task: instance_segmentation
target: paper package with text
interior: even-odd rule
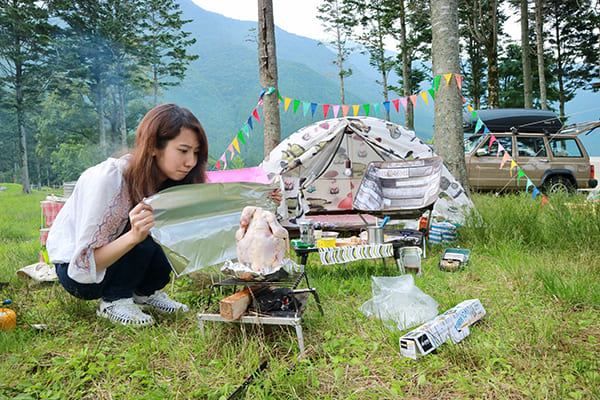
[[[444,343],[450,337],[455,345],[470,334],[469,326],[483,317],[487,313],[478,299],[470,299],[462,302],[426,323],[404,335],[399,339],[401,354],[406,357],[414,359],[428,354]]]

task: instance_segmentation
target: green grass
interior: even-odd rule
[[[326,314],[322,317],[311,297],[303,319],[306,353],[299,355],[294,329],[206,323],[206,336],[200,334],[194,314],[204,310],[210,281],[209,273],[199,273],[179,278],[166,288],[173,297],[190,305],[192,312],[184,316],[159,317],[157,326],[141,329],[114,326],[95,316],[97,301],[80,301],[66,294],[58,284],[40,284],[22,281],[14,272],[23,266],[37,262],[39,246],[40,202],[48,192],[24,196],[17,185],[1,184],[9,188],[0,194],[0,282],[9,282],[0,294],[0,298],[12,298],[19,329],[0,333],[0,399],[225,399],[266,359],[267,367],[240,398],[262,399],[600,399],[600,296],[599,265],[600,211],[597,206],[569,207],[566,203],[583,203],[583,197],[550,197],[553,209],[521,193],[499,196],[477,194],[472,197],[481,217],[482,224],[459,227],[459,245],[472,251],[469,265],[457,273],[446,273],[436,269],[444,246],[431,246],[416,285],[440,303],[439,313],[466,299],[479,297],[488,314],[471,328],[471,335],[458,344],[446,343],[435,352],[417,361],[401,357],[397,340],[404,332],[391,331],[379,322],[365,318],[358,308],[371,297],[370,276],[396,275],[393,260],[324,266],[311,254],[307,268],[312,285],[318,289]],[[40,332],[24,325],[47,324],[49,329]]]

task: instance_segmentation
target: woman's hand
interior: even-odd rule
[[[270,198],[276,201],[278,205],[280,205],[282,200],[283,200],[283,195],[281,191],[281,188],[276,188],[278,189],[274,189],[270,194]]]
[[[153,209],[151,206],[142,201],[133,208],[129,213],[129,217],[131,225],[131,234],[135,242],[139,243],[146,239],[150,232],[150,230],[154,225],[155,221],[152,213]]]

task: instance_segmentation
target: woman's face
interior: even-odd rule
[[[156,149],[154,155],[156,158],[156,162],[161,174],[160,178],[160,182],[164,182],[167,178],[176,181],[182,181],[196,164],[198,160],[199,144],[196,133],[192,130],[188,128],[182,128],[178,136],[167,142],[165,149]]]

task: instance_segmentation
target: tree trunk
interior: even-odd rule
[[[524,97],[524,108],[533,108],[533,98],[532,79],[531,62],[529,40],[529,23],[528,4],[528,0],[521,0],[521,41],[522,57],[523,75]]]
[[[281,137],[280,118],[278,100],[278,79],[275,36],[274,27],[272,0],[258,0],[258,47],[260,80],[262,88],[276,88],[272,93],[267,90],[263,98],[264,150],[264,156],[267,157],[271,151],[280,143]]]
[[[339,24],[336,24],[336,36],[338,64],[338,71],[340,82],[340,93],[341,105],[345,104],[344,76],[343,61],[344,61],[342,45],[341,38],[341,34]]]
[[[101,83],[98,83],[98,91],[97,96],[99,104],[98,105],[99,122],[100,142],[101,153],[103,157],[108,156],[106,136],[106,131],[104,123],[104,113],[105,115],[104,106],[104,102],[103,89]]]
[[[17,127],[19,134],[19,156],[21,172],[22,188],[22,192],[26,195],[31,193],[29,178],[28,163],[26,134],[25,124],[23,89],[21,85],[22,74],[21,73],[21,66],[18,65],[14,68],[16,69],[15,80],[16,103],[17,123]]]
[[[409,99],[408,101],[412,102],[409,97],[412,95],[411,76],[412,74],[411,61],[408,54],[408,49],[406,37],[407,36],[405,7],[404,0],[399,0],[400,10],[400,33],[402,68],[403,95]],[[405,120],[405,124],[408,129],[414,130],[414,106],[408,107],[408,103]]]
[[[462,105],[461,96],[455,79],[451,79],[450,84],[441,83],[437,92],[434,104],[434,149],[437,154],[443,157],[445,163],[453,175],[468,193],[468,184],[464,153],[462,122]],[[449,73],[456,74],[460,73],[459,54],[458,9],[458,0],[431,0],[432,51],[433,71],[434,76],[444,75]],[[442,82],[446,81],[442,77]]]
[[[542,9],[544,2],[543,0],[535,0],[536,12],[535,11],[536,31],[537,54],[538,64],[538,69],[540,92],[541,109],[547,110],[547,96],[545,76],[544,71],[545,71],[543,39],[543,16]]]
[[[556,71],[556,76],[558,84],[559,96],[559,117],[564,120],[565,114],[565,105],[566,101],[565,98],[564,79],[565,79],[562,50],[563,45],[560,30],[559,23],[556,19],[554,22],[555,39],[556,47],[556,56],[557,54],[556,63],[557,66]],[[558,15],[558,12],[555,12],[555,15]]]
[[[124,88],[121,82],[118,86],[119,108],[119,112],[121,144],[122,149],[127,149],[127,133],[125,113],[125,99]]]

